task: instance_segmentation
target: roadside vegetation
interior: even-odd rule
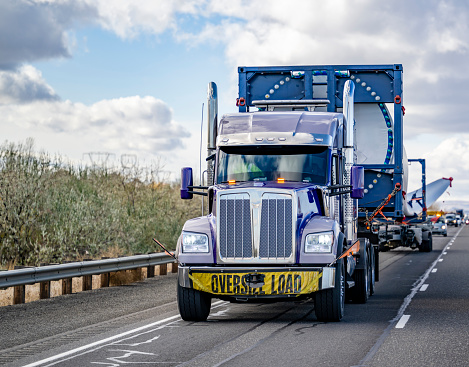
[[[200,200],[182,201],[179,197],[179,184],[159,179],[160,167],[156,166],[149,169],[142,169],[136,166],[116,169],[67,165],[60,157],[51,158],[48,154],[34,152],[32,140],[22,144],[5,143],[0,148],[0,264],[3,268],[15,265],[37,265],[42,262],[53,263],[105,256],[130,255],[161,250],[152,241],[153,236],[173,251],[183,224],[187,219],[200,215]]]

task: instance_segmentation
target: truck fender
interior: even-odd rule
[[[345,237],[343,233],[341,231],[338,236],[337,243],[337,255],[335,256],[340,256],[345,250],[346,243],[345,241]]]

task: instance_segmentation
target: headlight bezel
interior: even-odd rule
[[[210,244],[208,235],[204,233],[193,232],[187,231],[183,231],[182,236],[181,243],[181,247],[182,253],[189,254],[206,254],[210,252]]]
[[[334,235],[333,231],[325,231],[323,232],[310,233],[305,236],[304,249],[305,254],[331,254],[333,250],[334,242]]]

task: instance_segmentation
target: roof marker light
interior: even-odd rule
[[[228,183],[230,185],[234,185],[236,182],[236,180],[229,180]]]
[[[281,177],[277,178],[277,183],[285,183],[285,178],[279,178]]]

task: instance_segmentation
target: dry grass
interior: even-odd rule
[[[0,266],[10,268],[16,264],[37,266],[40,262],[61,263],[67,260],[74,261],[90,258],[125,256],[159,250],[152,240],[154,236],[170,250],[174,250],[182,227],[186,220],[200,215],[200,200],[180,200],[178,183],[158,181],[160,167],[125,169],[114,168],[110,169],[83,167],[77,167],[64,163],[62,158],[52,158],[44,153],[35,153],[30,142],[26,144],[5,144],[0,147]]]

